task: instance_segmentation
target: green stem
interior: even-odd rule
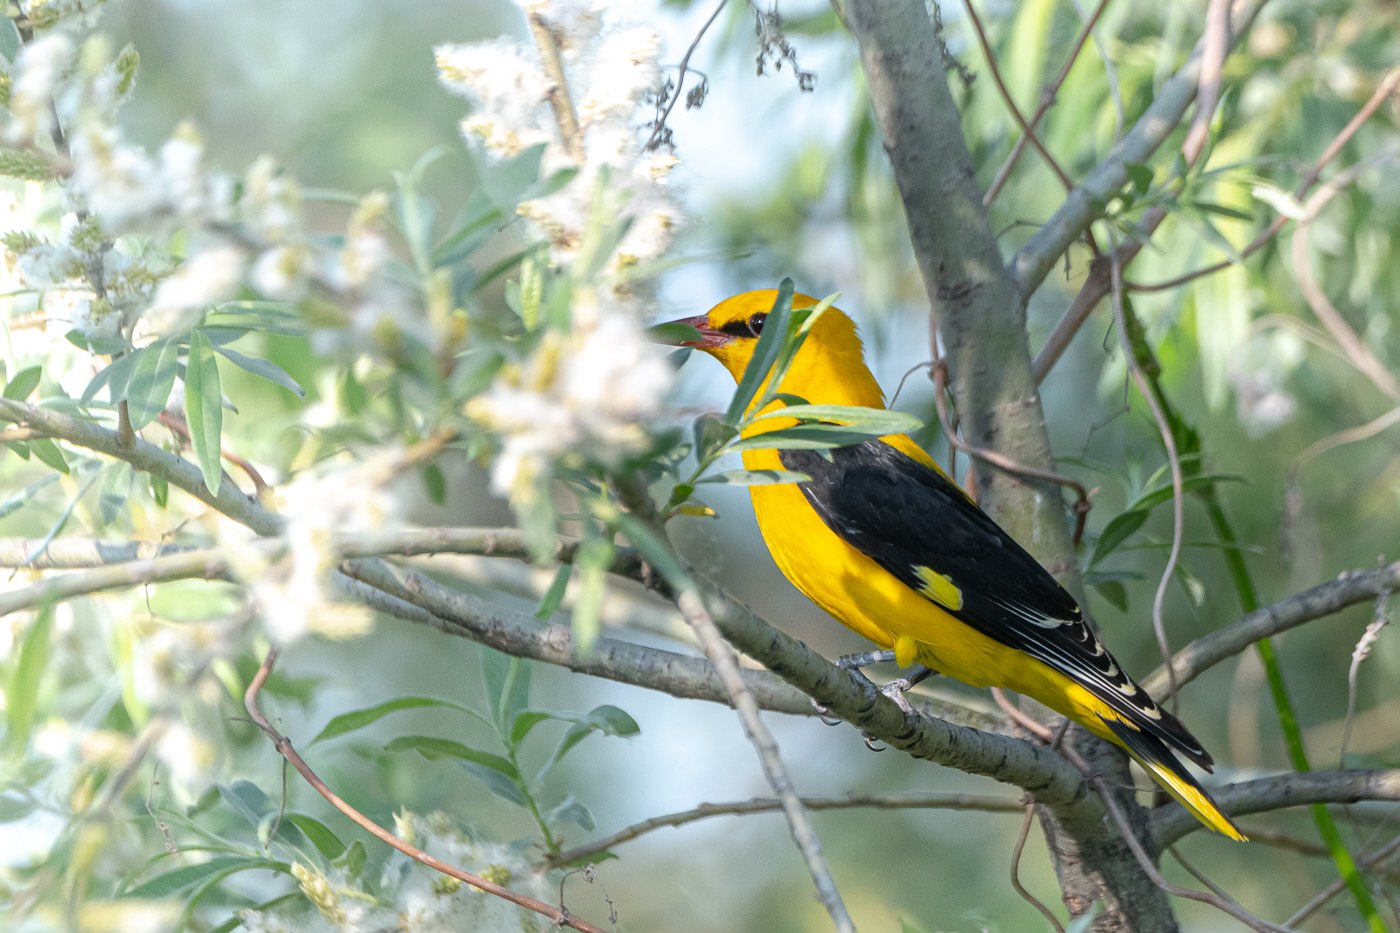
[[[1200,436],[1174,409],[1160,385],[1161,368],[1129,303],[1125,302],[1125,319],[1136,359],[1156,400],[1166,414],[1179,450],[1183,471],[1188,475],[1202,471]],[[1331,813],[1320,803],[1310,808],[1321,839],[1328,851],[1340,876],[1350,891],[1371,933],[1386,933],[1387,928]],[[1299,773],[1311,771],[1298,718],[1272,640],[1265,638],[1256,643],[1291,764]],[[1248,614],[1260,608],[1258,593],[1236,536],[1214,485],[1206,485],[1196,490],[1217,536],[1223,544],[1227,568],[1243,611]]]
[[[1310,809],[1321,839],[1328,850],[1339,874],[1352,894],[1371,933],[1384,933],[1388,928],[1380,914],[1353,857],[1347,849],[1336,822],[1323,804],[1313,804]],[[1265,638],[1256,643],[1292,767],[1301,773],[1311,770],[1296,712],[1272,640]],[[1260,605],[1256,591],[1231,525],[1213,486],[1205,486],[1199,494],[1215,532],[1224,544],[1227,565],[1243,611],[1247,613],[1255,611]]]

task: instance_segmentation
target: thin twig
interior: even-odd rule
[[[1090,780],[1097,790],[1123,838],[1145,874],[1160,889],[1170,895],[1198,901],[1217,908],[1253,929],[1262,933],[1294,933],[1289,927],[1276,925],[1254,915],[1232,898],[1211,892],[1200,891],[1168,882],[1142,846],[1115,796],[1101,776],[1094,775]]]
[[[1033,132],[1038,126],[1041,120],[1057,100],[1058,93],[1107,5],[1110,0],[1100,0],[1083,25],[1063,65],[1053,81],[1042,90],[1041,98],[1036,110],[1027,122],[1028,128]],[[1023,132],[1015,144],[1012,151],[999,169],[983,198],[983,207],[989,207],[1003,188],[1031,137]]]
[[[1289,471],[1290,481],[1296,484],[1298,473],[1310,462],[1317,457],[1338,447],[1366,440],[1391,427],[1400,423],[1400,405],[1364,424],[1343,430],[1318,440],[1305,449],[1299,455]]]
[[[576,864],[660,828],[683,826],[694,822],[719,816],[770,813],[782,809],[782,801],[776,798],[757,798],[749,800],[717,804],[703,803],[692,809],[646,819],[604,838],[559,853],[548,860],[554,865]],[[845,797],[800,797],[802,804],[811,811],[860,808],[883,809],[949,809],[986,812],[1018,812],[1022,807],[1014,800],[973,795],[928,793],[899,796],[869,795],[852,795]]]
[[[963,5],[972,26],[985,60],[1001,99],[1022,133],[1022,138],[1030,143],[1036,150],[1067,192],[1073,190],[1074,182],[1064,171],[1035,134],[1035,128],[1020,111],[1000,72],[995,54],[980,18],[970,0],[963,0]]]
[[[1203,55],[1198,87],[1196,112],[1181,148],[1189,161],[1194,163],[1208,142],[1210,126],[1220,95],[1221,74],[1230,43],[1229,29],[1230,25],[1230,0],[1209,0],[1205,29],[1202,40]]]
[[[298,753],[290,740],[276,729],[262,712],[259,705],[259,696],[277,660],[278,650],[269,651],[247,689],[244,698],[245,707],[253,721],[271,741],[276,751],[292,765],[308,784],[334,807],[356,824],[395,849],[429,868],[550,919],[555,925],[579,930],[585,933],[604,933],[601,929],[574,916],[565,908],[553,906],[514,891],[440,860],[405,841],[373,821],[348,803],[325,784]]]
[[[1346,881],[1338,877],[1305,904],[1286,921],[1290,925],[1297,925],[1304,922],[1330,900],[1346,888]],[[1374,852],[1357,858],[1357,866],[1359,870],[1370,870],[1395,854],[1400,848],[1400,836]]]
[[[1072,507],[1076,520],[1072,542],[1076,547],[1082,538],[1088,514],[1091,508],[1088,490],[1078,481],[1051,470],[1032,467],[1018,462],[998,451],[973,445],[964,440],[950,422],[950,418],[945,397],[948,377],[946,361],[940,358],[935,360],[931,367],[934,381],[934,399],[942,430],[951,447],[1006,471],[1015,474],[1067,487],[1075,492],[1076,500]]]
[[[584,162],[586,157],[582,133],[575,108],[570,94],[558,39],[545,17],[540,12],[530,12],[527,17],[530,30],[540,54],[545,73],[551,84],[548,94],[565,149],[571,158],[580,163]]]
[[[1400,382],[1387,366],[1380,361],[1332,303],[1317,282],[1310,248],[1311,225],[1320,209],[1342,187],[1334,181],[1312,196],[1304,206],[1304,212],[1295,229],[1291,247],[1292,267],[1300,289],[1307,303],[1319,320],[1346,354],[1353,367],[1369,379],[1375,387],[1393,401],[1400,401]]]
[[[1116,241],[1109,258],[1113,309],[1125,361],[1132,378],[1153,416],[1165,451],[1171,475],[1173,520],[1171,546],[1153,598],[1151,620],[1161,657],[1168,674],[1168,686],[1173,712],[1178,704],[1177,688],[1171,663],[1172,653],[1165,627],[1164,604],[1166,593],[1179,562],[1184,539],[1184,475],[1172,425],[1148,382],[1132,343],[1122,289],[1122,270],[1119,264],[1117,246]]]
[[[1057,933],[1065,933],[1064,928],[1053,911],[1022,884],[1019,877],[1019,864],[1027,842],[1035,813],[1035,805],[1033,802],[1026,805],[1023,819],[1016,843],[1013,849],[1010,867],[1010,883],[1018,895],[1042,915]]]
[[[677,102],[681,97],[691,57],[698,47],[705,34],[726,6],[729,0],[721,0],[716,8],[702,25],[678,65],[675,88],[664,109],[655,120],[652,134],[644,146],[647,151],[655,150],[667,139],[666,126],[669,117]]]
[[[1142,680],[1141,685],[1154,696],[1161,696],[1173,678],[1179,689],[1213,666],[1247,649],[1259,641],[1307,622],[1332,615],[1351,605],[1373,599],[1381,593],[1400,588],[1400,561],[1378,569],[1345,572],[1336,579],[1316,586],[1259,609],[1186,645],[1172,658],[1170,678],[1164,665]]]
[[[760,717],[758,706],[743,679],[732,649],[704,607],[699,594],[692,588],[678,594],[677,605],[686,621],[694,631],[706,655],[715,667],[739,716],[745,732],[756,752],[768,783],[780,800],[793,838],[806,863],[823,904],[837,929],[854,933],[855,928],[828,867],[818,838],[783,762],[776,742]]]
[[[1344,147],[1351,138],[1369,119],[1384,102],[1400,88],[1400,69],[1392,69],[1382,80],[1373,94],[1329,144],[1300,183],[1294,193],[1295,200],[1303,198],[1318,179],[1322,171]],[[1178,287],[1194,280],[1227,269],[1237,261],[1233,257],[1154,284],[1127,282],[1128,291],[1160,291]],[[1286,224],[1291,218],[1285,214],[1279,214],[1266,229],[1240,251],[1239,259],[1247,259],[1269,242]]]

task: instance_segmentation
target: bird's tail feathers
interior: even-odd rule
[[[1133,759],[1139,763],[1165,790],[1204,825],[1236,841],[1248,841],[1243,832],[1219,807],[1204,788],[1186,768],[1161,739],[1154,735],[1139,730],[1125,722],[1102,717],[1105,724]]]

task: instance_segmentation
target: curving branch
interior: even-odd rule
[[[1035,291],[1063,254],[1101,214],[1103,205],[1129,182],[1128,166],[1146,162],[1177,128],[1197,95],[1208,56],[1214,50],[1207,47],[1211,38],[1208,34],[1199,42],[1183,66],[1160,87],[1154,100],[1128,133],[1113,146],[1109,153],[1075,188],[1050,218],[1012,258],[1009,269],[1023,299]],[[1264,4],[1236,0],[1231,6],[1226,53],[1250,26]]]
[[[811,714],[810,697],[869,736],[916,757],[1021,787],[1041,802],[1082,825],[1102,822],[1102,809],[1085,790],[1079,771],[1054,752],[1008,736],[991,733],[918,714],[908,716],[865,679],[840,669],[801,642],[772,627],[746,607],[728,598],[713,584],[700,579],[700,597],[708,613],[731,644],[801,691],[779,696],[802,696],[801,703],[780,711]],[[412,620],[473,639],[513,655],[548,661],[571,669],[647,686],[640,677],[621,677],[628,665],[661,663],[646,671],[647,682],[669,682],[675,695],[729,702],[707,661],[599,638],[591,658],[576,657],[570,630],[561,626],[546,626],[521,613],[448,588],[414,571],[392,567],[378,560],[348,561],[343,570],[351,577],[399,602],[375,604],[377,608],[411,607]],[[775,699],[771,681],[758,672],[746,670],[741,673],[757,697]]]
[[[1141,681],[1143,687],[1156,696],[1165,696],[1173,676],[1178,689],[1211,667],[1243,651],[1261,640],[1302,624],[1334,614],[1347,607],[1400,589],[1400,561],[1375,570],[1346,572],[1336,579],[1316,586],[1245,615],[1235,622],[1193,641],[1175,655],[1171,663],[1171,676],[1164,665]]]
[[[703,803],[692,809],[650,818],[632,825],[601,839],[561,852],[550,860],[551,864],[564,866],[578,863],[660,828],[677,827],[719,816],[778,812],[782,804],[777,798],[756,798],[720,804]],[[1025,805],[1015,800],[967,794],[926,793],[900,796],[854,794],[844,797],[801,797],[802,805],[811,810],[826,810],[859,808],[882,809],[946,809],[970,811],[1020,813],[1025,809]]]
[[[275,535],[283,528],[282,518],[242,492],[232,483],[222,483],[218,494],[210,493],[197,466],[136,436],[125,442],[118,431],[109,430],[89,421],[69,416],[53,410],[0,397],[0,419],[39,431],[51,437],[128,462],[135,468],[161,477],[232,519],[263,535]]]
[[[1373,769],[1297,772],[1232,784],[1213,789],[1212,794],[1223,810],[1235,817],[1312,804],[1347,804],[1365,801],[1400,801],[1400,769]],[[1185,809],[1164,806],[1152,812],[1152,837],[1159,853],[1201,826]]]

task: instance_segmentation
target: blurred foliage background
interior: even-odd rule
[[[671,117],[687,211],[679,252],[693,260],[663,277],[656,320],[700,313],[724,296],[792,276],[807,294],[844,293],[840,305],[858,318],[886,389],[929,355],[923,288],[911,259],[899,200],[867,104],[854,48],[825,4],[783,3],[785,30],[817,84],[802,94],[789,69],[756,77],[752,12],[733,2],[691,59],[709,81],[705,106]],[[459,204],[477,183],[456,131],[462,105],[437,85],[430,47],[525,29],[515,7],[493,2],[110,0],[103,28],[142,51],[141,80],[123,119],[134,139],[156,143],[187,115],[199,120],[212,162],[234,168],[273,151],[305,185],[365,192],[440,144],[453,152],[427,174],[426,191]],[[1396,553],[1400,535],[1400,427],[1302,460],[1310,444],[1378,417],[1395,405],[1334,352],[1300,296],[1285,232],[1248,261],[1180,288],[1135,295],[1172,399],[1201,433],[1206,469],[1231,476],[1220,488],[1266,602]],[[1132,281],[1152,283],[1230,256],[1275,216],[1259,190],[1290,190],[1400,56],[1400,7],[1386,0],[1274,0],[1230,63],[1212,152],[1189,190],[1203,208],[1175,212],[1130,270]],[[1045,924],[1005,880],[1018,817],[945,811],[833,811],[813,816],[855,919],[869,930],[1041,930]],[[596,882],[566,881],[567,904],[590,917],[614,904],[620,930],[800,931],[826,923],[778,815],[720,818],[632,841],[597,869]],[[634,739],[589,742],[554,779],[590,808],[601,832],[699,803],[766,795],[763,779],[730,711],[538,667],[533,701],[544,708],[583,711],[608,702],[628,711],[641,728]],[[1400,194],[1396,103],[1391,100],[1349,144],[1335,167],[1368,164],[1313,224],[1312,246],[1319,282],[1383,362],[1400,361]],[[1165,463],[1150,415],[1130,395],[1106,306],[1086,326],[1043,386],[1048,419],[1064,468],[1096,490],[1084,554]],[[1041,136],[1074,178],[1089,170],[1196,41],[1205,5],[1112,2],[1064,85]],[[409,693],[481,702],[477,647],[412,626],[384,621],[367,640],[302,642],[284,661],[278,686],[283,731],[310,737],[333,714]],[[492,839],[530,838],[533,825],[451,764],[383,753],[382,742],[402,732],[439,732],[485,747],[485,732],[422,709],[313,752],[325,778],[378,819],[401,807],[454,813]],[[717,520],[692,519],[676,532],[688,557],[765,615],[831,657],[863,646],[802,599],[778,576],[758,538],[741,488],[712,494]],[[770,716],[801,792],[1005,791],[985,781],[865,748],[853,730]],[[1225,781],[1288,766],[1255,657],[1246,654],[1190,686],[1179,712],[1221,762]],[[1281,638],[1281,657],[1315,765],[1329,766],[1339,754],[1351,651],[1371,613],[1359,607]],[[1148,613],[1172,529],[1164,506],[1105,561],[1121,588],[1090,591],[1089,606],[1124,665],[1141,675],[1158,663]],[[1074,2],[1032,1],[981,6],[1008,85],[1024,111],[1033,109],[1083,19]],[[1295,907],[1335,876],[1326,860],[1260,847],[1242,850],[1198,832],[1181,849],[1246,905]],[[1168,602],[1169,635],[1176,647],[1240,615],[1214,535],[1188,499],[1185,558]],[[948,52],[976,78],[950,76],[984,188],[1017,138],[959,6],[942,4]],[[1400,755],[1400,646],[1389,632],[1362,668],[1349,759],[1395,766]],[[258,462],[284,458],[301,409],[269,385],[246,378],[239,413],[226,415],[226,444]],[[1064,191],[1029,151],[992,209],[1009,255],[1059,203]],[[507,523],[509,514],[478,470],[464,466],[452,474],[445,506],[421,498],[417,520],[461,524]],[[531,610],[552,574],[462,558],[460,584]],[[1077,248],[1029,307],[1033,347],[1041,343],[1087,273],[1087,254]],[[729,385],[706,359],[684,367],[674,405],[678,419],[724,404]],[[713,4],[670,1],[647,15],[667,36],[666,62],[678,61]],[[225,777],[277,787],[274,752],[250,727],[221,766]],[[315,395],[334,383],[334,373],[313,371],[291,343],[267,351]],[[1033,836],[1020,876],[1043,900],[1055,902],[1055,881]],[[1362,806],[1347,841],[1363,850],[1393,814]],[[916,372],[898,406],[932,420],[931,386]],[[609,623],[662,613],[619,592],[605,603]],[[1232,930],[1232,920],[1178,901],[1185,929]],[[1354,907],[1341,897],[1309,929],[1357,929]],[[293,779],[287,793],[328,824],[335,816]],[[931,690],[985,707],[985,696],[941,682]],[[1171,142],[1151,167],[1155,185],[1172,178]],[[170,601],[207,599],[208,587],[163,588]],[[1272,824],[1308,836],[1306,815],[1284,812]],[[5,520],[5,534],[32,534],[21,514]],[[256,877],[233,885],[258,900]],[[927,439],[945,463],[947,449],[932,431]]]

